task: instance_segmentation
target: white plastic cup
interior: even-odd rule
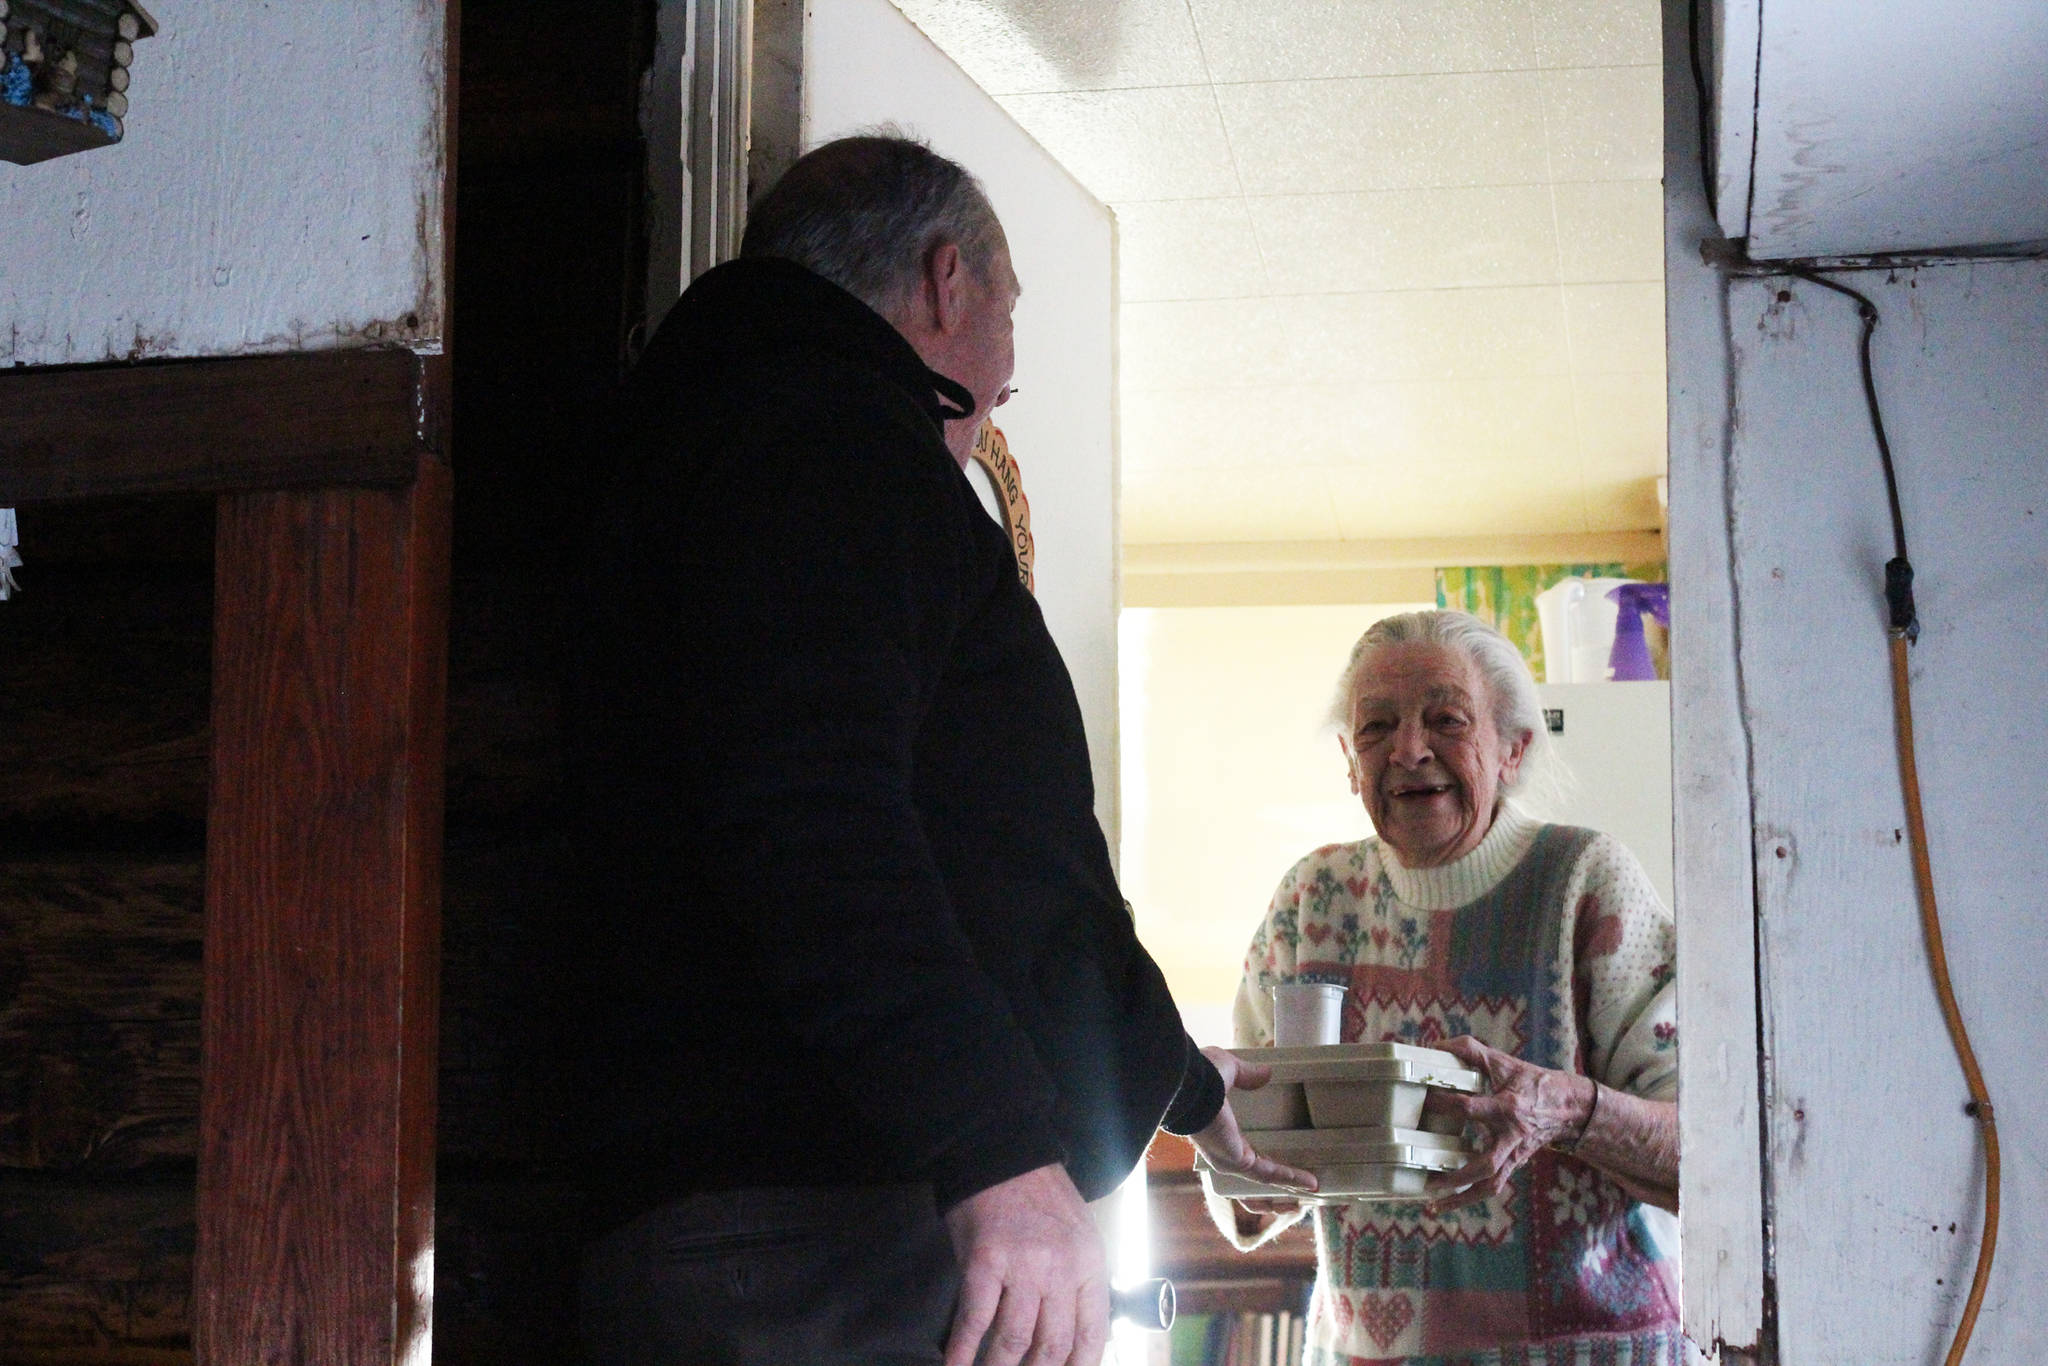
[[[1347,988],[1335,984],[1302,982],[1278,984],[1270,988],[1273,1003],[1274,1043],[1279,1047],[1333,1045],[1341,1042],[1342,1010]]]

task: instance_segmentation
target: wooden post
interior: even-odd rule
[[[427,1363],[431,1343],[436,1042],[449,507],[448,471],[425,454],[409,488],[233,493],[219,499],[204,977],[194,1345],[202,1366],[284,1363],[361,1366]]]

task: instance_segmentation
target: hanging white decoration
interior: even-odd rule
[[[18,526],[15,510],[8,508],[0,508],[0,601],[6,601],[19,587],[11,571],[23,563],[18,551]]]

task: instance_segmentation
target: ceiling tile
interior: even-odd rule
[[[1576,451],[1575,417],[1568,386],[1551,377],[1441,381],[1421,380],[1362,385],[1345,392],[1349,401],[1340,418],[1352,436],[1345,448],[1349,464],[1413,472],[1429,480],[1460,477],[1474,465],[1515,467],[1555,460],[1560,452]]]
[[[1656,65],[1661,61],[1660,6],[1653,0],[1537,0],[1532,4],[1536,63],[1545,67]]]
[[[1301,381],[1342,383],[1512,375],[1564,375],[1568,366],[1562,299],[1555,287],[1524,287],[1321,296],[1285,300],[1287,325]]]
[[[1548,180],[1543,139],[1541,72],[1501,72],[1223,85],[1214,88],[1246,193],[1264,195],[1456,185],[1537,184]]]
[[[1255,389],[1218,389],[1126,390],[1120,398],[1120,464],[1126,474],[1216,468],[1245,469],[1342,464],[1357,459],[1361,448],[1357,390],[1341,386],[1270,385]]]
[[[1126,476],[1121,493],[1121,535],[1126,543],[1161,543],[1242,540],[1335,540],[1340,536],[1328,485],[1321,470],[1296,467],[1264,470],[1206,470]]]
[[[896,6],[991,95],[1200,84],[1207,80],[1195,29],[1183,0],[1120,0],[1107,6],[1099,0],[895,0]]]
[[[1247,201],[1274,292],[1281,294],[1553,283],[1558,275],[1557,237],[1549,187],[1533,185],[1418,189],[1337,194],[1264,197]]]
[[[1662,376],[1665,355],[1664,296],[1661,283],[1567,285],[1563,290],[1573,370],[1581,374],[1608,372],[1650,372]]]
[[[1285,0],[1189,0],[1212,80],[1220,82],[1255,81],[1513,69],[1533,66],[1536,49],[1526,0]]]
[[[1240,189],[1211,92],[1207,86],[1180,86],[1149,89],[1003,96],[998,102],[1100,200],[1198,199],[1237,195]]]
[[[1562,183],[1553,187],[1562,279],[1574,283],[1663,280],[1663,209],[1661,185],[1655,180]]]
[[[1120,297],[1127,301],[1230,298],[1267,293],[1269,286],[1244,199],[1136,201],[1112,206],[1117,220]]]
[[[1335,513],[1344,539],[1383,539],[1570,530],[1583,529],[1584,501],[1576,476],[1561,480],[1541,478],[1534,474],[1488,473],[1478,477],[1444,478],[1379,470],[1329,471]]]
[[[1588,477],[1585,498],[1585,531],[1647,530],[1659,526],[1661,521],[1654,477],[1600,479]]]
[[[1571,387],[1552,377],[1491,380],[1402,382],[1364,385],[1283,385],[1255,390],[1136,391],[1123,396],[1120,455],[1125,472],[1219,468],[1255,469],[1287,466],[1358,466],[1435,478],[1461,478],[1469,468],[1517,471],[1565,463],[1576,469],[1578,439]]]
[[[1133,302],[1121,307],[1119,325],[1120,376],[1123,389],[1243,388],[1282,383],[1295,376],[1285,316],[1285,301],[1269,299]]]
[[[902,8],[1119,216],[1122,527],[1127,541],[1289,540],[1644,528],[1656,524],[1654,478],[1664,467],[1660,30],[1652,0],[897,0]]]
[[[1583,471],[1589,480],[1655,478],[1667,469],[1666,382],[1662,364],[1653,372],[1630,374],[1583,374],[1576,377],[1574,387]]]
[[[1662,171],[1662,136],[1661,71],[1656,65],[1542,71],[1542,101],[1548,132],[1552,170],[1557,181],[1659,179]]]

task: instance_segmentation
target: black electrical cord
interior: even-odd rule
[[[1813,271],[1789,266],[1785,272],[1855,300],[1862,325],[1860,356],[1862,382],[1885,478],[1895,543],[1895,558],[1886,564],[1886,595],[1890,614],[1889,649],[1894,698],[1894,719],[1917,900],[1938,1001],[1972,1100],[1965,1110],[1977,1123],[1985,1150],[1985,1210],[1978,1257],[1967,1299],[1944,1366],[1961,1366],[1980,1311],[1996,1251],[2000,1214],[2001,1156],[1992,1103],[1957,1003],[1948,968],[1935,893],[1915,751],[1908,652],[1920,632],[1911,592],[1912,581],[1892,455],[1884,429],[1872,371],[1871,344],[1880,317],[1874,303],[1861,293]]]
[[[1895,557],[1886,564],[1886,591],[1891,630],[1902,633],[1909,643],[1916,643],[1920,629],[1912,593],[1913,572],[1909,561],[1893,457],[1883,423],[1872,367],[1872,339],[1880,320],[1878,309],[1866,295],[1818,273],[1797,267],[1787,267],[1787,273],[1846,296],[1856,303],[1862,326],[1859,349],[1861,377],[1869,415],[1882,466],[1894,539]]]
[[[1708,85],[1705,73],[1701,36],[1701,0],[1690,0],[1688,12],[1688,29],[1690,64],[1696,97],[1696,126],[1700,167],[1709,215],[1718,219],[1717,169],[1710,130]]]

